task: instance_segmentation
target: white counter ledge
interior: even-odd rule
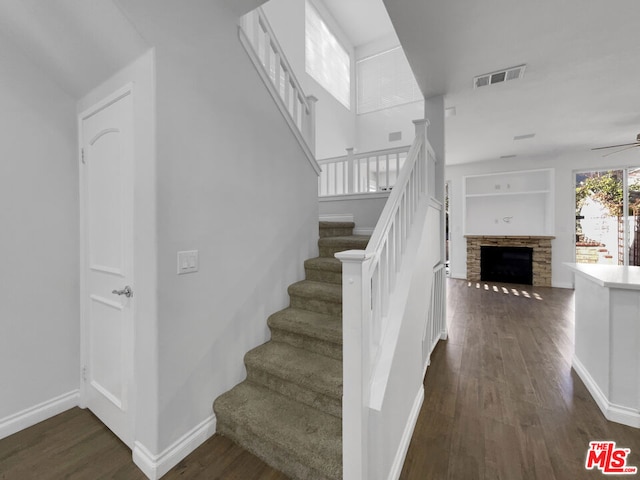
[[[613,265],[580,264],[572,263],[565,263],[564,265],[571,269],[575,273],[590,278],[591,280],[604,287],[636,290],[640,290],[640,267],[636,266],[630,266],[628,267]]]
[[[572,366],[580,377],[607,419],[640,429],[640,267],[627,267],[611,265],[577,264],[564,264],[574,272],[575,282],[575,336]]]

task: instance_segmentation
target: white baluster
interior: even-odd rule
[[[390,186],[389,167],[389,154],[385,155],[385,160],[386,180],[386,188],[388,192]]]
[[[370,157],[366,157],[366,181],[365,192],[369,192],[370,190]]]
[[[265,29],[264,35],[265,49],[264,58],[264,62],[267,73],[271,81],[275,83],[272,75],[273,73],[271,67],[271,55],[272,53],[271,38],[270,34]]]
[[[306,99],[308,105],[308,109],[306,114],[303,127],[303,131],[305,139],[310,150],[315,154],[316,146],[316,104],[318,100],[314,95],[310,95],[306,97]]]
[[[285,73],[285,83],[284,100],[286,108],[288,112],[291,112],[291,106],[290,108],[291,100],[291,74],[288,69],[287,69]]]
[[[299,101],[297,89],[296,89],[295,85],[292,85],[293,100],[292,107],[293,107],[292,116],[297,126],[299,127],[298,116]]]
[[[274,84],[276,88],[276,90],[280,95],[281,87],[281,61],[282,63],[280,52],[276,51],[275,52],[275,65],[274,80]]]

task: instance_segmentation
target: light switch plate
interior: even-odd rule
[[[191,251],[179,251],[177,254],[177,274],[193,273],[198,271],[198,250],[193,250]]]

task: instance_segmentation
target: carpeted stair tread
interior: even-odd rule
[[[365,249],[370,239],[370,235],[351,235],[347,236],[342,236],[326,237],[318,239],[318,245],[321,247],[328,246],[326,247],[333,246],[348,247],[348,249]]]
[[[248,352],[244,358],[247,370],[252,369],[260,370],[285,381],[294,383],[305,389],[340,400],[342,393],[342,362],[332,358],[282,343],[271,341],[257,347]]]
[[[343,272],[342,271],[342,262],[334,257],[317,257],[306,260],[304,263],[304,267],[307,269],[321,270],[339,273]]]
[[[342,360],[342,321],[340,316],[324,314],[303,309],[289,307],[270,316],[268,320],[268,325],[271,330],[271,337],[272,341],[282,342],[298,348],[303,348],[310,351],[331,357],[338,360]]]
[[[341,285],[330,284],[323,282],[319,282],[307,280],[304,280],[291,284],[288,288],[289,295],[321,300],[338,304],[342,304],[342,289]]]
[[[270,328],[280,329],[288,331],[296,334],[303,335],[338,345],[342,345],[342,322],[341,318],[337,316],[329,315],[293,308],[286,308],[270,316],[268,320],[268,324]]]
[[[306,277],[307,281],[308,280],[337,284],[342,284],[342,264],[340,260],[332,256],[321,257],[323,256],[306,260],[304,264]]]
[[[232,439],[245,448],[294,479],[305,480],[320,480],[324,479],[337,480],[342,478],[342,425],[340,419],[289,399],[270,390],[244,381],[214,401],[214,410],[218,419],[218,431]]]
[[[320,221],[319,223],[319,227],[320,229],[329,228],[349,228],[353,229],[355,226],[355,222],[345,221],[344,222],[338,221]]]
[[[355,224],[352,222],[320,222],[319,229],[319,238],[327,237],[340,236],[352,235]]]
[[[333,257],[336,253],[349,250],[365,250],[370,239],[370,236],[366,235],[350,235],[348,236],[340,236],[322,237],[318,240],[319,256],[324,257]]]
[[[304,280],[293,284],[288,287],[288,292],[290,296],[290,307],[312,311],[325,314],[340,316],[342,315],[342,286],[334,283],[320,282],[309,280]]]

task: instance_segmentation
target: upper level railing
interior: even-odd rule
[[[366,250],[352,250],[336,254],[343,264],[343,430],[344,478],[367,479],[368,412],[370,408],[380,409],[381,396],[371,396],[376,386],[373,376],[380,359],[393,354],[383,350],[383,337],[388,331],[390,326],[387,314],[394,291],[398,285],[402,262],[416,217],[417,212],[425,209],[430,195],[434,195],[435,155],[427,140],[426,134],[427,120],[416,121],[416,137],[407,154],[404,166],[400,171]]]
[[[317,160],[322,170],[318,180],[318,196],[327,196],[368,193],[390,191],[396,183],[409,151],[410,146],[403,146],[389,149],[360,153],[355,153],[353,148],[347,148],[347,155],[325,159]]]
[[[300,142],[318,174],[320,170],[315,160],[315,106],[317,99],[313,96],[306,96],[288,61],[262,8],[259,7],[240,18],[239,33],[240,40],[261,77],[292,130]]]

